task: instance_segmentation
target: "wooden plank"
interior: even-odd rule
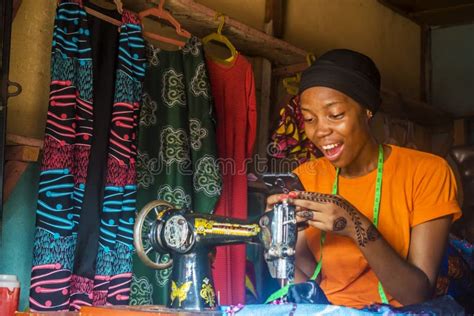
[[[465,145],[466,143],[466,126],[465,121],[464,119],[460,119],[458,120],[454,120],[454,129],[453,127],[454,133],[454,137],[453,135],[454,141],[453,146]]]
[[[17,13],[22,3],[22,0],[14,0],[13,3],[13,11],[12,20],[14,20]]]
[[[9,195],[11,194],[15,187],[21,176],[28,166],[28,162],[14,161],[8,161],[5,165],[4,185],[3,189],[4,203],[8,200]]]
[[[7,134],[6,137],[6,142],[10,144],[14,144],[31,146],[36,147],[42,148],[43,146],[43,140],[38,139],[34,138],[21,136],[19,135],[11,134]]]
[[[452,7],[441,10],[429,10],[420,12],[416,12],[412,15],[421,23],[428,24],[434,26],[449,26],[462,24],[467,23],[474,21],[474,4],[469,5]]]
[[[288,65],[300,62],[304,62],[307,54],[305,50],[296,47],[282,40],[276,38],[261,31],[248,26],[232,18],[226,16],[223,32],[236,47],[240,51],[244,54],[250,56],[257,56],[266,58],[276,65]],[[180,23],[187,30],[198,37],[202,37],[216,30],[220,22],[215,17],[219,13],[211,9],[192,0],[166,0],[165,6]],[[151,6],[147,2],[158,4],[158,0],[149,1],[141,0],[123,0],[124,6],[136,12],[138,12]]]
[[[301,72],[307,68],[309,66],[308,65],[305,61],[304,63],[300,63],[296,64],[283,66],[279,67],[273,69],[272,74],[275,77],[286,77],[294,75],[296,73]]]
[[[431,127],[435,127],[439,129],[446,130],[452,128],[452,119],[450,115],[435,107],[425,103],[404,97],[394,92],[384,89],[381,92],[382,100],[381,111],[393,117],[409,120],[421,125]]]
[[[431,27],[425,24],[421,25],[420,37],[421,43],[421,47],[420,62],[421,66],[420,77],[420,99],[424,102],[431,103],[432,69],[431,44]]]
[[[257,155],[264,160],[267,156],[267,145],[269,141],[269,127],[270,105],[270,101],[272,78],[272,65],[270,61],[264,58],[259,58],[261,62],[261,73],[259,85],[260,87],[260,99],[257,103],[259,107],[258,112],[257,141]],[[270,21],[263,27],[268,34],[272,34],[273,30],[273,21]],[[271,0],[266,0],[270,2]]]
[[[15,161],[32,162],[36,162],[38,159],[40,151],[39,147],[32,146],[18,145],[6,145],[5,158],[6,161]]]

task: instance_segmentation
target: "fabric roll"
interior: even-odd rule
[[[30,310],[37,311],[77,310],[82,306],[112,304],[128,304],[131,276],[136,190],[136,139],[139,105],[145,69],[145,52],[140,23],[136,16],[126,10],[121,17],[122,23],[119,30],[114,26],[87,14],[80,0],[63,0],[58,4],[53,36],[51,70],[51,89],[39,186],[30,296]],[[108,15],[118,13],[101,10]]]

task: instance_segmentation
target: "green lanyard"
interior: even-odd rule
[[[383,146],[379,145],[377,168],[377,172],[375,192],[373,212],[373,223],[376,228],[378,227],[379,212],[380,208],[383,171],[384,155],[383,150]],[[326,237],[326,232],[323,231],[321,234],[320,243],[320,257],[314,272],[310,279],[315,280],[318,276],[321,270],[322,266],[322,260],[323,258],[322,253],[323,245],[325,241]],[[287,294],[290,284],[289,284],[275,292],[267,298],[266,303],[270,302]],[[379,293],[382,303],[388,304],[388,300],[384,291],[382,285],[379,280],[378,285],[378,289]],[[335,180],[333,185],[332,194],[334,195],[338,193],[338,180],[340,169],[337,167]]]

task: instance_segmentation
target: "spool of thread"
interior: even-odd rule
[[[20,284],[16,275],[0,275],[0,315],[5,316],[14,316],[16,311],[18,310],[19,299],[20,295]]]

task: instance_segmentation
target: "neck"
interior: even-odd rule
[[[375,139],[372,136],[365,144],[360,151],[355,161],[354,161],[348,166],[341,168],[340,174],[345,177],[349,178],[362,176],[369,173],[377,168],[378,156],[378,149],[379,145]]]

